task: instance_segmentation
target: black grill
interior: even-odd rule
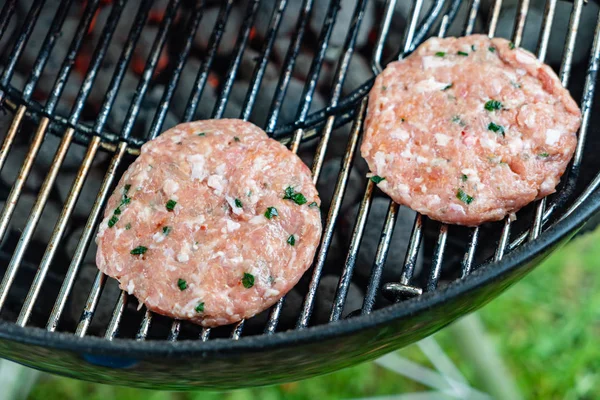
[[[577,73],[571,92],[581,94],[583,118],[576,155],[557,194],[519,212],[517,221],[487,224],[477,228],[449,227],[417,214],[413,226],[399,225],[397,231],[411,232],[404,261],[395,279],[387,279],[386,260],[403,209],[391,201],[383,218],[376,221],[382,227],[368,279],[355,275],[362,240],[376,211],[371,209],[376,199],[386,198],[363,176],[358,184],[364,187],[354,218],[346,218],[345,192],[356,184],[352,171],[360,169],[357,151],[370,87],[384,60],[406,56],[433,33],[442,37],[452,28],[466,35],[477,32],[480,7],[489,5],[487,33],[493,37],[499,24],[503,1],[413,0],[406,21],[403,43],[387,43],[399,1],[330,1],[325,11],[320,0],[304,0],[300,5],[287,0],[161,1],[61,0],[44,35],[33,35],[49,4],[42,0],[20,3],[6,0],[0,13],[0,42],[4,69],[0,79],[0,101],[14,114],[0,150],[0,170],[19,146],[29,146],[13,179],[3,182],[4,209],[0,215],[1,263],[3,277],[0,287],[0,319],[17,326],[63,332],[80,337],[97,335],[107,339],[171,341],[256,337],[304,329],[326,322],[313,319],[322,274],[333,273],[338,279],[328,300],[328,323],[344,319],[359,321],[376,310],[393,309],[393,303],[412,304],[427,293],[440,294],[449,283],[467,281],[483,264],[495,264],[528,241],[536,240],[546,228],[574,213],[600,183],[582,172],[600,50],[600,27],[597,23],[586,66],[572,64],[584,0],[573,2],[559,74],[562,84],[568,86],[573,71]],[[334,187],[319,249],[313,265],[295,291],[294,321],[281,323],[286,297],[253,322],[210,330],[135,309],[135,298],[115,290],[100,271],[82,281],[81,270],[99,221],[99,216],[115,181],[139,151],[139,146],[164,131],[173,107],[182,107],[176,123],[198,119],[199,106],[206,108],[207,91],[214,90],[209,118],[228,117],[230,100],[243,73],[248,75],[248,87],[236,117],[252,121],[258,104],[267,110],[263,127],[273,137],[289,145],[291,150],[311,159],[314,183],[318,182],[331,146],[341,147],[339,173],[328,185]],[[545,6],[536,53],[543,62],[548,54],[558,0],[547,0]],[[370,59],[371,75],[349,91],[345,85],[355,54]],[[335,62],[331,61],[336,19],[344,7],[355,7]],[[521,46],[530,7],[529,0],[520,0],[517,7],[511,40]],[[31,183],[32,171],[39,176],[39,152],[50,138],[60,138],[38,183]],[[290,88],[302,57],[308,53],[312,58],[304,77],[301,95]],[[259,97],[270,66],[276,64],[276,85],[267,105]],[[200,51],[195,41],[208,14],[215,16],[214,29]],[[133,64],[138,66],[137,84],[125,103],[119,100]],[[22,61],[33,40],[43,41],[30,69],[24,72]],[[199,64],[191,87],[182,87],[182,78],[192,57]],[[293,119],[282,122],[283,106],[289,98],[299,98]],[[274,51],[283,26],[288,32],[289,46],[283,55]],[[360,308],[348,309],[348,295],[358,287],[360,293]],[[95,199],[82,219],[76,209],[91,192]],[[73,21],[74,10],[80,13],[77,27],[65,38],[65,21]],[[309,24],[317,11],[325,14],[323,26],[317,31]],[[149,27],[157,31],[149,48],[139,45]],[[99,304],[111,304],[111,316],[103,319],[97,314]],[[74,150],[81,154],[80,162],[67,168],[65,161]],[[31,210],[18,220],[24,198],[32,198]],[[65,317],[66,306],[79,308],[80,319]],[[35,233],[46,224],[55,228],[42,240]],[[189,91],[184,107],[174,102],[183,88]],[[361,29],[372,31],[367,43],[357,44]],[[59,211],[50,219],[44,214],[59,198]],[[377,15],[374,26],[362,26],[367,12]],[[93,92],[100,79],[108,81],[101,97]],[[54,83],[48,87],[47,66],[57,69]],[[56,183],[70,172],[74,179],[63,189]],[[58,67],[53,56],[61,46],[67,49]],[[315,109],[314,99],[327,93],[324,108]],[[253,71],[245,71],[248,52],[254,52]],[[124,105],[123,119],[118,125],[110,118]],[[163,90],[151,107],[147,100],[157,87]],[[224,39],[235,37],[233,47],[223,55]],[[71,254],[67,254],[65,241],[77,233]],[[324,88],[320,80],[328,67],[332,73]],[[492,266],[481,273],[491,280],[494,274]],[[229,36],[235,15],[241,21]],[[16,74],[28,76],[24,83],[17,83]],[[261,7],[268,8],[269,21],[265,20]],[[81,80],[74,83],[75,71],[81,71]],[[106,322],[93,327],[93,317]],[[147,56],[139,64],[139,50]],[[50,88],[40,95],[40,85]],[[104,15],[104,26],[96,23]]]

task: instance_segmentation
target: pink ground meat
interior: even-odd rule
[[[365,130],[361,151],[381,189],[395,201],[439,221],[470,226],[501,219],[507,214],[515,212],[532,201],[553,193],[575,150],[581,117],[579,108],[550,67],[538,61],[535,56],[503,39],[490,39],[482,34],[459,38],[431,38],[404,60],[391,63],[377,78],[370,94]]]
[[[254,315],[268,308],[292,288],[311,264],[321,235],[320,201],[309,170],[298,157],[249,122],[223,119],[200,121],[178,125],[143,146],[140,155],[124,174],[109,200],[97,237],[97,266],[101,271],[118,280],[122,289],[134,295],[152,311],[178,319],[187,320],[209,327],[229,324]]]

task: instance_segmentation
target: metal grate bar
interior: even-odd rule
[[[128,36],[128,40],[125,44],[121,53],[102,104],[92,131],[99,135],[103,130],[115,101],[121,84],[123,80],[133,54],[135,48],[140,36],[149,13],[152,4],[152,0],[143,0],[141,3]]]
[[[519,0],[519,6],[516,21],[513,31],[512,38],[513,36],[513,42],[517,47],[521,45],[522,38],[528,12],[530,0]]]
[[[235,55],[232,60],[227,73],[227,78],[224,83],[221,93],[216,103],[212,114],[213,118],[221,118],[225,110],[227,104],[228,98],[234,83],[250,34],[251,29],[254,21],[260,4],[260,0],[252,0],[248,5],[244,21],[239,33],[234,51]]]
[[[300,47],[302,42],[307,24],[310,17],[313,5],[313,0],[304,0],[303,5],[298,18],[295,32],[291,40],[291,45],[286,55],[278,83],[268,114],[267,122],[265,128],[266,132],[274,132],[279,114],[292,74],[295,64],[296,59],[300,51]]]
[[[309,72],[307,80],[311,82],[309,85],[305,84],[304,90],[302,96],[301,107],[298,113],[297,120],[302,115],[306,116],[312,100],[312,95],[307,93],[314,93],[314,88],[311,90],[311,85],[316,85],[321,67],[336,18],[338,9],[340,4],[340,0],[331,0],[324,22],[325,21],[319,36],[319,51],[314,57]],[[265,329],[265,334],[271,334],[275,332],[285,299],[284,295],[272,308]],[[290,149],[293,153],[297,153],[302,138],[305,132],[301,129],[297,129],[294,134],[291,140]],[[314,179],[314,170],[313,172],[313,181]],[[288,50],[288,58],[290,53]]]
[[[63,23],[74,0],[64,0],[59,6],[55,15],[51,23],[51,27],[45,38],[37,58],[34,64],[28,80],[23,89],[22,96],[24,101],[29,100],[48,60],[56,41],[60,36]]]
[[[463,33],[463,35],[467,36],[472,34],[474,29],[480,5],[480,0],[470,0],[469,8],[469,12]]]
[[[9,24],[13,14],[15,10],[16,0],[6,0],[4,5],[0,11],[0,38],[3,37]],[[2,94],[0,91],[0,98],[2,97],[1,94]]]
[[[196,111],[208,78],[209,72],[213,62],[225,28],[225,24],[230,13],[234,0],[228,0],[223,3],[218,16],[217,21],[211,35],[209,49],[203,61],[202,66],[196,78],[194,85],[194,89],[190,95],[186,108],[182,117],[182,122],[188,122],[193,120]]]
[[[436,289],[440,277],[443,259],[448,233],[448,224],[441,224],[440,231],[433,256],[431,272],[426,287],[426,291],[432,291]]]
[[[139,113],[142,102],[148,89],[162,50],[166,42],[167,35],[175,16],[181,0],[170,0],[165,12],[164,16],[159,27],[157,35],[152,45],[149,57],[133,97],[121,131],[121,137],[126,140],[130,136]]]
[[[126,142],[120,142],[116,152],[112,159],[97,196],[81,236],[80,240],[73,256],[69,270],[72,274],[68,275],[69,279],[65,279],[49,319],[47,326],[47,330],[51,331],[55,330],[59,319],[65,304],[66,298],[72,287],[78,269],[88,248],[93,232],[115,177],[117,169],[119,166],[125,153],[127,146]],[[105,276],[102,272],[98,271],[75,334],[79,336],[84,336],[90,323],[96,308],[98,300],[104,284]]]
[[[161,99],[157,112],[156,112],[149,131],[148,138],[153,139],[159,135],[163,125],[169,106],[178,84],[182,72],[189,55],[197,30],[203,15],[204,0],[199,0],[196,4],[190,18],[190,25],[186,33],[186,40],[182,49],[179,55],[171,76]]]
[[[186,33],[186,41],[179,55],[173,72],[161,99],[158,110],[156,112],[148,135],[149,139],[154,139],[159,134],[165,119],[169,106],[178,83],[182,71],[188,58],[196,32],[203,14],[203,1],[199,1],[196,5],[192,14],[189,29]],[[136,340],[145,340],[150,326],[153,313],[147,310],[143,319]],[[174,321],[172,325],[170,336],[171,340],[175,340],[179,331],[179,321]]]
[[[363,301],[362,314],[367,314],[371,312],[380,283],[381,276],[387,255],[390,243],[395,227],[396,216],[398,211],[398,205],[391,200],[388,209],[384,225],[378,246],[371,275],[367,289],[367,295]],[[411,12],[411,16],[405,34],[403,49],[400,53],[399,59],[403,58],[404,54],[410,50],[415,33],[416,27],[423,4],[423,0],[415,0]],[[419,214],[413,228],[413,233],[411,239],[410,249],[416,250],[414,254],[415,260],[418,253],[418,248],[420,244],[421,230],[421,220]],[[405,286],[404,284],[400,285],[392,284],[393,285],[386,284],[384,287],[386,293],[392,292],[400,286]],[[367,193],[375,185],[369,180],[367,188]],[[410,267],[406,263],[403,271]],[[365,198],[362,199],[364,204]]]
[[[313,310],[316,293],[337,220],[341,206],[342,198],[350,171],[347,167],[340,172],[329,210],[328,215],[317,256],[313,269],[313,273],[299,318],[296,327],[301,330],[307,326]],[[362,0],[357,2],[350,27],[350,33],[346,38],[344,45],[344,51],[338,62],[336,74],[330,100],[330,106],[336,106],[339,99],[344,81],[356,43],[357,36],[365,9],[367,0]],[[316,152],[312,170],[314,183],[316,184],[319,176],[327,146],[336,116],[329,116]],[[348,151],[353,144],[352,153],[353,153],[358,141],[357,135],[349,140]],[[352,160],[353,154],[349,155],[352,157],[347,160],[348,166]],[[360,129],[356,129],[355,135],[360,134]]]
[[[9,84],[19,59],[23,52],[31,35],[42,8],[46,0],[36,0],[31,7],[23,23],[23,26],[20,35],[19,35],[7,60],[8,60],[0,80],[0,87],[7,88]],[[10,12],[10,4],[5,5],[8,7]],[[14,5],[13,7],[12,6],[14,12]]]
[[[255,101],[268,63],[270,54],[276,38],[287,3],[287,0],[279,0],[276,6],[274,7],[267,32],[267,36],[264,43],[261,54],[260,62],[256,65],[251,82],[252,83],[244,102],[240,118],[246,121],[250,118]]]
[[[151,0],[144,0],[140,6],[129,34],[128,39],[118,61],[95,124],[94,132],[98,133],[102,131],[115,100],[126,70],[146,19],[151,5]],[[46,326],[47,330],[51,331],[55,330],[76,277],[77,273],[90,242],[95,224],[101,210],[102,202],[96,201],[91,211],[72,259]],[[59,219],[59,224],[65,224],[76,201],[89,169],[84,163],[78,173],[78,177],[72,188],[60,218],[65,214],[65,219]],[[97,151],[99,143],[99,136],[95,136],[89,146],[85,161],[90,163]],[[117,168],[126,148],[126,143],[120,143],[111,163],[112,168]],[[106,176],[99,193],[106,191],[112,182],[113,177],[106,184]],[[56,228],[53,237],[57,244],[60,240]],[[51,240],[48,246],[47,253],[54,242]],[[68,208],[72,209],[68,214],[64,213]],[[49,253],[49,264],[52,257]]]
[[[166,42],[167,34],[173,21],[180,2],[180,0],[171,0],[167,7],[156,37],[152,45],[151,51],[143,71],[142,75],[131,103],[121,133],[121,137],[126,139],[130,135],[139,112],[140,107],[153,75],[161,52]],[[113,311],[112,319],[106,334],[106,338],[110,340],[117,334],[120,321],[127,302],[127,293],[121,290],[121,294]],[[114,179],[114,170],[109,170],[106,176],[101,189],[97,197],[95,205],[100,203],[104,204],[108,195],[109,184],[105,189],[103,184],[110,182]],[[84,311],[79,325],[83,324],[83,318],[91,320],[95,311],[97,301],[93,303],[94,308]],[[118,165],[123,154],[122,152],[119,156],[116,153],[113,159]],[[97,292],[93,286],[90,297],[95,293],[100,294],[101,287]],[[126,142],[120,142],[124,150],[126,146]],[[83,329],[82,336],[86,333]],[[114,160],[117,156],[119,160]]]

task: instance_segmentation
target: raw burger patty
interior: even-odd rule
[[[528,204],[553,192],[574,152],[577,142],[576,133],[580,125],[580,110],[551,68],[537,60],[531,53],[515,47],[505,39],[489,39],[481,34],[460,38],[430,38],[408,58],[391,64],[378,76],[370,93],[365,136],[360,150],[377,181],[386,178],[377,185],[395,201],[441,222],[473,226],[488,221],[499,220]]]
[[[207,327],[229,324],[257,314],[273,304],[294,286],[311,263],[321,235],[320,201],[309,170],[299,158],[251,123],[226,119],[201,121],[178,125],[142,147],[140,155],[126,171],[109,200],[97,237],[97,266],[104,273],[119,280],[121,288],[134,295],[152,311],[175,318],[189,320]]]

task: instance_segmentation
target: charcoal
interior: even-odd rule
[[[64,246],[64,250],[68,257],[69,262],[71,261],[83,232],[84,227],[83,225],[77,228],[76,228],[66,236],[63,242]],[[87,251],[84,256],[82,262],[85,263],[94,264],[95,266],[95,262],[97,247],[94,239],[95,237],[95,233],[90,242]]]
[[[381,236],[381,232],[387,213],[390,201],[386,198],[375,197],[372,201],[371,209],[368,217],[359,251],[356,259],[355,274],[362,279],[366,279],[370,276]],[[399,280],[402,271],[415,217],[415,212],[405,207],[399,207],[394,233],[391,240],[387,257],[382,276],[382,283],[395,281]],[[349,244],[359,207],[358,203],[344,214],[342,222],[342,228],[341,232],[345,234],[345,239]],[[422,263],[421,252],[420,250],[415,271],[420,270]]]
[[[341,3],[333,29],[327,52],[327,58],[330,60],[337,60],[341,54],[345,40],[351,24],[354,11],[357,1],[355,0],[349,0]],[[356,41],[356,47],[360,48],[366,44],[370,31],[374,24],[375,16],[375,11],[373,2],[367,2],[364,14]],[[314,5],[310,23],[310,27],[316,35],[319,35],[323,27],[330,1],[328,0],[316,0]]]
[[[318,324],[328,323],[333,303],[340,278],[338,275],[326,275],[321,278],[316,294],[315,301],[315,305],[312,322]],[[361,289],[355,284],[351,282],[349,286],[345,304],[342,314],[342,319],[351,312],[361,308],[363,300],[363,294]]]
[[[245,10],[235,6],[231,11],[225,24],[225,28],[217,52],[218,55],[225,55],[230,54],[233,50],[241,27],[244,19]],[[203,18],[198,28],[194,41],[195,46],[201,50],[206,50],[210,44],[211,36],[217,20],[219,12],[219,8],[210,8],[204,11]]]
[[[57,204],[49,200],[46,204],[42,213],[38,224],[32,236],[32,240],[47,243],[51,235],[60,213],[60,209]],[[7,233],[11,231],[15,232],[20,236],[33,207],[37,199],[36,195],[29,193],[22,193],[13,212],[7,231]],[[0,203],[0,209],[4,209],[6,203],[3,199]],[[3,239],[6,239],[8,235],[6,233]]]
[[[329,209],[342,163],[342,158],[335,157],[325,162],[322,168],[317,187],[321,201],[321,210],[326,213]],[[355,168],[351,168],[342,205],[342,210],[355,203],[361,195],[364,188],[363,179],[360,173]]]
[[[195,88],[194,84],[197,76],[201,69],[201,61],[196,58],[190,57],[186,63],[181,75],[174,95],[170,105],[170,109],[179,120],[184,114],[190,95]],[[210,85],[210,79],[205,86],[202,96],[199,102],[195,115],[195,119],[205,119],[210,118],[217,99],[214,88]]]
[[[72,215],[82,218],[87,218],[94,203],[101,185],[104,175],[104,170],[97,168],[93,168],[89,171],[84,185],[81,190]],[[60,173],[56,180],[55,184],[61,204],[64,204],[70,192],[76,176],[76,173]]]
[[[293,33],[296,29],[296,24],[302,8],[303,0],[297,0],[293,1],[287,1],[287,5],[281,18],[280,26],[277,34],[279,37]],[[278,0],[268,0],[262,2],[258,10],[255,26],[258,35],[262,38],[266,38],[272,15],[273,9],[277,6]]]

